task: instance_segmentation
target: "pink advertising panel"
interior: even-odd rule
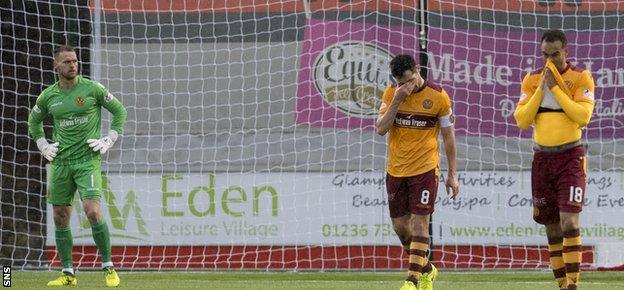
[[[388,66],[392,56],[399,54],[412,54],[418,60],[418,28],[411,26],[381,26],[359,22],[341,22],[310,19],[307,23],[299,67],[298,78],[296,121],[300,124],[308,124],[315,127],[348,128],[358,128],[372,130],[384,89],[392,82]]]
[[[456,127],[460,135],[499,136],[518,136],[531,137],[531,130],[523,133],[515,126],[513,111],[520,96],[520,87],[522,79],[526,73],[542,67],[544,63],[539,48],[540,33],[515,31],[508,32],[456,30],[444,30],[432,27],[428,32],[429,40],[429,79],[441,85],[450,94],[457,117]],[[592,119],[586,130],[587,138],[624,138],[624,102],[620,100],[624,95],[624,51],[619,44],[624,37],[624,32],[611,31],[593,32],[567,32],[569,60],[592,71],[596,87],[595,93],[596,105]]]

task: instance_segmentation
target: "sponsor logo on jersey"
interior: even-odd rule
[[[83,116],[81,117],[75,117],[77,118],[72,117],[65,119],[59,121],[59,126],[63,128],[72,126],[84,124],[88,122],[88,118],[87,116]]]
[[[421,129],[433,128],[437,125],[438,118],[434,116],[420,115],[415,114],[397,113],[394,122],[395,126],[404,128]]]
[[[83,106],[85,104],[85,100],[84,97],[80,96],[78,96],[75,101],[78,106]]]

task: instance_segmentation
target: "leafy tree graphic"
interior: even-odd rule
[[[102,174],[102,193],[108,208],[113,228],[118,229],[125,229],[125,222],[120,213],[117,207],[115,202],[116,198],[109,186],[109,179],[106,175]]]
[[[149,236],[149,232],[146,228],[146,223],[142,217],[140,208],[137,201],[136,193],[132,190],[127,193],[124,206],[121,213],[116,205],[116,198],[109,185],[109,178],[103,174],[102,177],[102,192],[107,204],[113,228],[120,230],[126,230],[127,219],[131,210],[134,212],[134,216],[137,223],[138,230],[141,235]]]
[[[140,234],[148,236],[149,234],[146,228],[146,224],[143,219],[141,214],[141,210],[138,205],[136,195],[134,191],[129,191],[126,197],[126,202],[122,210],[123,214],[121,215],[123,216],[122,223],[123,229],[125,229],[125,222],[127,221],[126,217],[129,216],[131,208],[133,210],[138,229]]]

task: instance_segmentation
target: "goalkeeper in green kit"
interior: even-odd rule
[[[102,188],[101,157],[118,139],[126,120],[126,111],[122,104],[99,83],[78,75],[78,62],[74,48],[62,46],[54,52],[54,63],[59,80],[41,93],[30,113],[28,121],[29,132],[44,157],[51,163],[47,188],[47,200],[53,207],[56,246],[63,267],[61,276],[46,285],[51,286],[77,285],[72,259],[73,240],[70,228],[70,219],[75,192],[78,191],[86,215],[92,227],[92,235],[102,260],[102,268],[105,273],[106,286],[114,287],[119,285],[120,280],[113,267],[109,229],[102,217],[100,202]],[[100,138],[101,116],[102,107],[106,108],[113,116],[111,127],[106,137]],[[45,138],[42,122],[47,115],[53,116],[53,142],[49,143]]]

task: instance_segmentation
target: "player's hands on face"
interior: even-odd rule
[[[415,78],[414,78],[403,84],[397,89],[395,93],[394,98],[397,102],[401,102],[407,98],[413,91],[415,89],[416,85],[417,82]]]
[[[446,179],[446,184],[447,195],[451,195],[451,199],[455,199],[458,194],[459,196],[459,184],[458,179],[456,174],[452,172],[449,172]]]
[[[92,149],[93,151],[98,152],[101,154],[103,154],[107,152],[107,150],[111,148],[117,139],[118,135],[118,133],[114,131],[111,131],[108,136],[104,137],[100,139],[88,139],[87,142]]]
[[[47,160],[51,162],[56,157],[58,150],[59,143],[58,142],[50,144],[44,139],[46,138],[42,138],[36,141],[36,142],[39,149],[41,153]]]
[[[557,85],[557,84],[551,71],[549,68],[545,68],[544,77],[543,75],[542,84],[543,87],[547,87],[551,89],[555,86]]]

